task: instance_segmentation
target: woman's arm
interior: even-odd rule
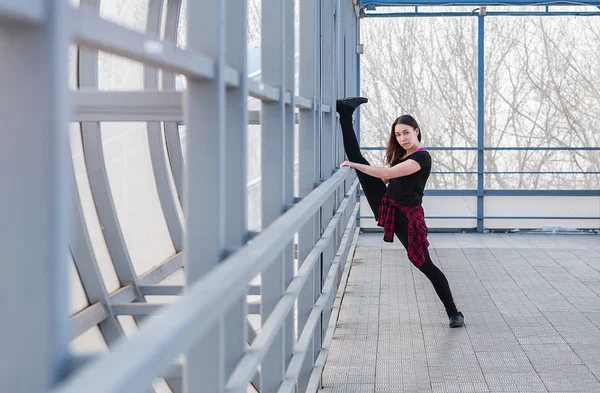
[[[410,158],[409,160],[396,165],[390,168],[386,167],[377,167],[346,161],[340,165],[343,167],[347,166],[362,172],[381,179],[385,182],[389,181],[389,179],[410,175],[420,170],[421,168],[420,164]]]

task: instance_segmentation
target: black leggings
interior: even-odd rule
[[[419,270],[430,280],[436,292],[443,304],[449,317],[453,316],[457,311],[448,282],[445,276],[432,261],[428,250],[425,248],[425,254],[426,260]],[[383,197],[387,190],[385,183],[380,179],[358,171],[356,172],[366,198],[377,220],[380,204]],[[340,121],[343,137],[344,148],[349,161],[363,164],[370,165],[368,161],[362,156],[353,127],[351,115],[341,115]],[[395,234],[406,249],[408,249],[408,220],[405,215],[398,211],[396,213]]]

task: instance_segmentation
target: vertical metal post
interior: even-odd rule
[[[248,92],[247,79],[247,0],[226,0],[225,10],[228,24],[226,39],[226,63],[240,73],[240,86],[236,88],[228,88],[226,94],[226,121],[227,131],[224,136],[225,140],[224,165],[225,172],[224,191],[224,199],[226,208],[224,212],[225,225],[224,230],[224,248],[229,253],[237,250],[245,244],[247,237],[247,137],[248,120],[247,109]],[[246,292],[226,314],[225,321],[226,334],[225,351],[225,376],[228,378],[243,355],[248,341]]]
[[[360,20],[356,20],[356,44],[355,48],[356,60],[356,96],[360,96],[361,90],[361,56],[358,52],[358,46],[361,42],[360,35]],[[360,114],[361,110],[359,106],[355,112],[356,115],[354,127],[357,135],[357,139],[360,147],[361,136],[360,131]],[[360,216],[360,214],[357,215]]]
[[[262,47],[261,55],[262,81],[281,90],[278,102],[262,102],[261,118],[262,130],[261,164],[262,176],[262,224],[264,229],[282,214],[284,206],[285,172],[285,135],[287,131],[285,119],[285,48],[285,4],[280,0],[262,0],[261,41]],[[265,322],[284,293],[284,264],[286,259],[283,254],[274,259],[270,267],[261,273],[261,322]],[[276,392],[283,379],[284,373],[284,327],[277,336],[261,365],[261,393],[269,393]]]
[[[478,151],[477,170],[478,174],[477,183],[477,232],[484,232],[484,224],[483,220],[484,212],[484,150],[483,150],[485,142],[484,137],[484,116],[485,112],[484,101],[484,40],[485,16],[486,8],[481,6],[478,18],[478,102],[478,136],[477,140],[478,144]]]
[[[225,126],[225,81],[224,77],[225,61],[226,19],[225,2],[215,2],[211,0],[196,0],[187,3],[187,44],[190,49],[201,52],[215,60],[216,64],[216,77],[212,80],[201,80],[188,77],[185,107],[185,114],[187,129],[187,159],[184,174],[185,200],[195,202],[185,204],[187,230],[185,259],[186,281],[188,287],[217,265],[222,258],[225,226],[224,182],[225,152],[224,142]],[[221,392],[225,382],[225,366],[224,362],[225,340],[223,328],[223,319],[188,352],[184,372],[184,392],[201,392],[212,393]]]
[[[354,50],[356,65],[356,96],[361,96],[361,55],[358,50],[358,45],[361,44],[360,27],[360,19],[356,19],[356,38]],[[361,143],[361,139],[360,116],[361,110],[360,105],[355,112],[354,128],[355,130],[359,147]],[[357,191],[357,200],[359,204],[359,209],[356,218],[357,222],[357,226],[360,231],[361,224],[361,220],[360,218],[361,214],[360,201],[361,199],[359,190],[361,189],[360,184]]]
[[[316,149],[315,140],[318,136],[317,120],[320,109],[318,102],[316,89],[318,76],[316,72],[317,56],[316,52],[317,28],[316,16],[317,12],[316,0],[305,0],[300,2],[299,49],[300,53],[299,86],[299,95],[313,100],[313,108],[308,110],[301,110],[299,117],[299,196],[304,197],[313,191],[317,177],[319,153]],[[299,294],[297,306],[298,322],[298,333],[301,334],[311,313],[314,301],[313,296],[316,285],[315,281],[316,273],[314,268],[304,287]],[[299,269],[315,244],[318,231],[314,229],[318,218],[314,217],[298,232],[298,267]],[[298,381],[298,392],[306,391],[313,365],[313,352],[309,350],[310,356],[306,356]],[[315,344],[314,337],[311,344]]]
[[[321,22],[322,26],[321,39],[321,53],[322,99],[324,104],[330,106],[330,112],[323,115],[323,125],[321,154],[322,160],[321,173],[321,177],[325,179],[329,178],[333,171],[333,159],[334,143],[333,132],[336,130],[335,125],[334,70],[334,12],[335,0],[325,0],[321,2]],[[321,209],[321,234],[333,217],[335,194],[324,203]],[[332,263],[334,254],[332,241],[325,249],[322,254],[321,285],[322,286]],[[323,338],[328,324],[330,314],[330,310],[324,310],[322,318],[322,325]]]
[[[284,47],[284,59],[283,63],[284,69],[284,91],[290,94],[291,98],[290,104],[286,105],[284,118],[285,124],[283,140],[284,144],[283,152],[284,156],[283,190],[283,200],[284,206],[291,206],[294,200],[294,172],[295,148],[294,144],[295,122],[295,0],[284,0],[284,29],[283,33]],[[296,342],[294,312],[289,312],[283,330],[284,352],[284,373],[291,360]],[[284,274],[284,281],[283,285],[284,291],[294,278],[294,259],[293,238],[283,252]]]
[[[0,178],[3,187],[0,196],[0,245],[5,263],[0,280],[0,289],[10,296],[2,296],[0,311],[4,322],[0,324],[0,378],[2,391],[37,393],[46,392],[68,372],[69,306],[68,234],[70,221],[71,193],[68,168],[72,164],[69,150],[68,125],[70,106],[68,87],[68,65],[67,60],[69,33],[68,3],[61,0],[44,1],[44,19],[39,26],[25,26],[16,21],[0,21],[1,52],[0,61],[0,89],[3,98],[0,103],[0,118],[3,124],[3,142],[0,146]]]
[[[322,142],[323,134],[323,114],[322,107],[323,103],[322,88],[322,84],[323,77],[321,68],[322,54],[322,11],[321,0],[315,0],[314,9],[315,9],[314,18],[315,22],[314,39],[315,57],[313,66],[315,78],[315,113],[316,117],[315,122],[315,168],[314,178],[318,181],[322,180],[322,172],[323,162],[321,153],[323,144]],[[313,272],[313,295],[312,304],[315,304],[321,293],[322,284],[322,260],[315,264]],[[313,340],[313,356],[311,360],[311,367],[317,359],[320,353],[323,336],[322,333],[322,320],[320,320],[315,329]],[[321,209],[319,209],[314,217],[313,243],[317,243],[323,230],[322,221]]]

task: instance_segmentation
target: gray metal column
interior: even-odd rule
[[[280,0],[262,0],[261,40],[262,48],[261,54],[262,82],[279,89],[279,102],[262,102],[261,118],[262,130],[261,164],[262,178],[262,227],[266,228],[282,214],[285,202],[285,135],[287,131],[285,119],[285,48],[285,3]],[[285,289],[284,285],[285,263],[288,259],[282,252],[261,275],[261,323],[264,324],[281,298]],[[284,378],[285,346],[284,337],[286,326],[284,326],[277,336],[261,365],[261,369],[266,371],[261,374],[261,393],[275,393]]]
[[[225,174],[224,191],[224,199],[226,206],[224,213],[224,247],[228,254],[234,252],[245,244],[247,239],[247,141],[248,137],[247,102],[248,96],[247,73],[247,0],[226,0],[226,10],[227,16],[226,57],[227,65],[231,67],[240,73],[240,84],[238,88],[229,88],[226,93],[226,110],[225,155],[226,159],[224,163]],[[246,291],[232,308],[225,316],[226,339],[225,346],[225,377],[229,377],[245,352],[248,339],[248,332]]]
[[[322,75],[321,71],[322,47],[322,42],[321,38],[322,30],[322,26],[321,17],[322,13],[321,0],[315,0],[314,8],[315,8],[314,18],[315,22],[314,60],[315,90],[315,113],[316,117],[315,122],[314,140],[315,146],[315,168],[314,177],[316,180],[315,186],[322,181],[321,171],[322,163],[321,155],[323,126],[322,97]],[[313,297],[312,304],[316,303],[321,293],[322,283],[322,262],[320,261],[315,266],[313,272]],[[321,346],[323,337],[322,330],[322,320],[317,323],[314,335],[313,342],[314,354],[313,352],[312,365],[316,361],[321,350]],[[313,241],[316,245],[323,231],[321,208],[314,216]]]
[[[319,164],[318,159],[319,153],[315,146],[318,135],[318,116],[320,112],[316,89],[318,76],[317,72],[317,7],[316,0],[306,0],[300,2],[299,46],[300,56],[299,94],[303,97],[312,99],[314,104],[312,109],[300,111],[299,120],[299,198],[305,197],[314,190],[314,185],[318,179]],[[302,333],[313,307],[315,290],[321,289],[315,281],[318,276],[315,268],[313,268],[305,286],[299,294],[297,306],[298,320],[298,335]],[[319,218],[315,216],[298,232],[298,268],[300,269],[306,258],[316,243],[319,232],[316,228]],[[313,368],[315,339],[313,338],[309,347],[309,352],[304,361],[298,382],[298,392],[305,392]],[[316,330],[320,333],[320,323]]]
[[[70,117],[67,70],[68,36],[70,21],[67,13],[68,2],[61,0],[43,2],[43,11],[37,26],[27,25],[5,18],[0,21],[0,89],[3,98],[0,103],[3,139],[0,145],[0,178],[2,185],[0,196],[0,247],[3,257],[3,271],[0,277],[1,298],[0,311],[3,321],[0,325],[0,379],[2,392],[18,392],[39,393],[47,391],[67,373],[69,368],[68,343],[70,337],[68,325],[69,305],[68,235],[70,223],[71,191],[68,171],[71,167],[67,124]]]
[[[284,167],[283,180],[283,202],[286,207],[292,206],[294,202],[294,190],[295,172],[294,168],[295,154],[295,82],[295,0],[284,0],[284,29],[283,33],[284,51],[284,92],[290,94],[290,103],[286,104],[284,118],[285,124],[283,140]],[[288,367],[292,357],[296,341],[294,313],[292,309],[288,314],[283,330],[284,352],[284,368]],[[285,291],[294,278],[294,242],[293,237],[284,251],[283,257],[284,269],[283,287]]]
[[[185,106],[185,116],[187,128],[187,159],[184,173],[185,201],[195,201],[185,204],[187,229],[184,255],[185,259],[186,283],[189,287],[218,264],[223,256],[224,230],[224,175],[225,153],[224,143],[225,125],[225,39],[226,21],[225,2],[215,2],[211,0],[196,0],[187,3],[187,44],[189,49],[203,53],[215,61],[216,77],[209,81],[188,76]],[[223,318],[202,339],[187,352],[186,365],[184,373],[184,392],[220,392],[224,382],[224,345]]]
[[[321,78],[322,104],[330,106],[330,111],[323,114],[321,140],[321,177],[325,179],[330,177],[333,171],[334,149],[335,114],[334,79],[334,63],[335,59],[334,36],[334,12],[335,0],[323,0],[321,4]],[[330,242],[323,252],[322,260],[321,281],[322,287],[334,257],[334,242]],[[333,216],[335,207],[335,193],[323,206],[321,210],[321,232],[323,232]],[[322,322],[322,330],[324,335],[328,325],[330,311],[324,310]]]
[[[183,232],[182,223],[177,210],[176,201],[176,197],[171,187],[169,176],[169,164],[165,156],[165,144],[163,140],[162,124],[158,122],[146,122],[147,133],[150,155],[157,192],[166,223],[175,249],[178,253],[183,250]],[[147,21],[146,32],[160,40],[163,3],[163,0],[149,0],[148,7],[148,17]],[[144,89],[149,90],[158,90],[158,70],[156,67],[144,66]]]
[[[485,82],[484,77],[485,59],[484,55],[485,41],[485,17],[486,7],[481,7],[478,19],[478,87],[477,91],[478,97],[477,103],[478,107],[478,115],[477,113],[478,124],[477,153],[478,151],[477,170],[478,175],[477,180],[477,232],[482,233],[484,230],[484,179],[485,153],[484,149],[485,141],[484,127],[485,125],[484,118],[485,114],[484,89]]]

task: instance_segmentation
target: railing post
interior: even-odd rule
[[[477,91],[478,95],[478,126],[477,151],[478,155],[477,166],[477,232],[482,233],[484,229],[484,171],[485,167],[484,158],[485,151],[484,150],[485,143],[484,122],[485,109],[484,94],[484,74],[485,60],[484,56],[485,40],[484,31],[485,33],[485,16],[486,8],[481,6],[478,18],[478,87]]]
[[[240,83],[238,88],[228,88],[226,92],[226,131],[224,137],[225,144],[224,151],[224,166],[225,174],[223,199],[226,207],[224,211],[224,249],[228,254],[234,252],[244,245],[247,239],[247,150],[248,126],[247,103],[248,99],[247,72],[247,0],[225,0],[225,11],[227,15],[227,32],[225,40],[225,50],[226,64],[240,73]],[[248,339],[247,304],[247,289],[232,308],[225,313],[225,351],[224,355],[225,379],[230,376],[245,352]]]
[[[0,60],[0,91],[3,97],[0,107],[2,123],[3,142],[0,146],[0,178],[2,182],[0,240],[3,258],[3,271],[0,277],[1,298],[0,307],[3,322],[0,326],[0,379],[2,391],[40,393],[45,392],[62,379],[69,370],[68,342],[70,338],[68,321],[69,301],[68,239],[70,219],[71,187],[69,168],[72,164],[69,151],[68,124],[70,108],[67,59],[70,21],[68,17],[68,2],[61,0],[43,1],[43,18],[38,26],[24,25],[22,19],[13,19],[10,13],[0,20],[1,51]],[[10,2],[3,2],[1,13],[12,6]]]
[[[316,71],[318,55],[316,51],[317,29],[317,0],[305,0],[300,2],[299,50],[300,54],[299,85],[299,92],[300,96],[313,99],[313,108],[300,111],[299,124],[299,197],[304,197],[314,190],[314,185],[318,179],[317,172],[319,168],[318,158],[320,153],[316,148],[315,141],[319,138],[318,121],[318,115],[321,110],[317,97],[318,75]],[[314,294],[319,288],[317,280],[320,276],[314,267],[306,284],[299,294],[297,307],[298,319],[298,334],[300,335],[306,325],[314,303]],[[318,223],[318,217],[314,216],[298,233],[298,269],[300,269],[307,256],[313,248],[319,235],[319,231],[315,227]],[[320,350],[320,324],[314,332],[319,334],[312,339],[309,348],[309,352],[304,361],[298,382],[298,392],[304,392],[308,384],[314,361],[315,346],[319,344]]]
[[[184,174],[186,225],[185,260],[186,282],[188,287],[218,265],[223,255],[225,240],[225,161],[225,98],[226,92],[224,75],[225,65],[226,20],[225,1],[195,0],[187,3],[187,45],[190,50],[201,52],[216,62],[216,78],[209,80],[187,77],[185,117],[187,129],[187,156]],[[210,393],[220,393],[225,383],[225,357],[224,316],[219,320],[199,342],[188,350],[183,378],[184,392],[189,393],[203,392]]]
[[[293,182],[293,173],[288,173],[288,163],[291,158],[293,167],[293,155],[288,159],[290,137],[293,145],[293,131],[290,135],[286,120],[286,109],[285,98],[287,90],[286,65],[286,26],[289,22],[286,11],[288,0],[262,0],[261,41],[262,47],[261,54],[262,82],[279,89],[279,100],[275,102],[262,102],[261,118],[262,130],[261,146],[262,206],[262,225],[265,229],[282,214],[288,197],[289,189],[285,178],[291,176]],[[261,274],[261,323],[264,324],[283,295],[288,274],[287,266],[293,259],[293,249],[290,243],[284,250]],[[294,329],[286,323],[277,336],[261,365],[261,393],[272,393],[277,391],[284,377],[287,353],[286,343]],[[295,50],[292,41],[291,51]]]

